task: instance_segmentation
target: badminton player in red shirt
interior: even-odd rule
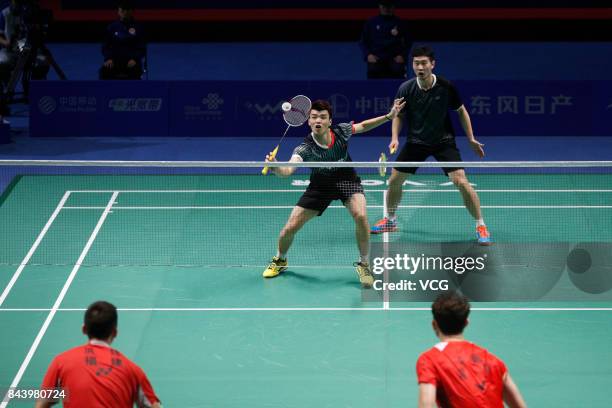
[[[463,330],[467,326],[470,307],[468,300],[454,292],[446,292],[438,297],[432,305],[433,319],[432,326],[440,342],[419,357],[416,367],[419,386],[419,408],[432,408],[436,406],[443,408],[451,407],[456,408],[503,408],[505,403],[511,408],[524,408],[526,405],[517,387],[510,376],[504,362],[483,348],[464,339]]]
[[[113,349],[110,345],[117,335],[117,311],[114,305],[103,301],[98,301],[89,306],[84,317],[83,333],[89,337],[88,343],[71,349],[60,354],[53,359],[44,378],[41,389],[48,390],[63,389],[67,397],[62,401],[65,408],[77,407],[100,408],[131,408],[135,405],[141,407],[161,408],[160,402],[143,370],[117,350]],[[34,408],[46,408],[60,401],[52,400],[38,400]]]

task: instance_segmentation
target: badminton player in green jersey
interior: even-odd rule
[[[354,264],[362,287],[367,288],[371,287],[374,281],[369,266],[369,226],[366,207],[366,201],[360,179],[354,168],[311,168],[310,184],[293,209],[278,239],[278,251],[263,273],[264,278],[273,278],[286,269],[288,264],[286,256],[296,233],[311,219],[322,214],[332,201],[340,199],[352,216],[356,227],[356,238],[359,251],[359,261]],[[404,106],[403,99],[396,99],[388,114],[356,123],[346,123],[332,124],[332,108],[328,101],[320,100],[313,102],[309,115],[308,122],[312,132],[294,149],[290,162],[348,162],[352,161],[348,152],[348,142],[353,134],[366,132],[394,119]],[[277,176],[286,177],[294,173],[297,167],[276,167],[271,169]],[[275,161],[275,158],[268,155],[265,161]]]

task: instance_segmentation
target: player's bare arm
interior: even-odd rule
[[[386,115],[381,116],[363,121],[354,125],[354,133],[361,133],[366,132],[375,128],[387,122],[396,118],[405,105],[404,98],[395,99],[395,100],[391,109]]]
[[[287,177],[291,175],[296,171],[297,167],[275,167],[271,168],[274,174],[280,177]],[[289,163],[298,163],[303,161],[299,155],[294,154],[289,161]],[[276,162],[276,158],[268,154],[266,157],[266,162]]]
[[[468,111],[463,104],[457,111],[461,125],[467,137],[471,147],[474,152],[481,158],[485,157],[484,148],[483,150],[484,145],[476,140],[474,136],[470,117]]]
[[[504,382],[503,399],[504,401],[509,408],[526,408],[527,406],[517,386],[512,379],[508,372],[505,374],[503,384]]]
[[[392,125],[391,140],[389,146],[389,150],[392,154],[396,151],[399,146],[399,135],[403,126],[403,117],[399,115],[393,119]]]
[[[419,386],[419,393],[418,408],[436,408],[436,387],[432,384],[425,383],[421,383]]]

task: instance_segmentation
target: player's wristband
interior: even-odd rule
[[[385,118],[389,121],[393,119],[389,117],[388,114],[383,115],[385,116]]]

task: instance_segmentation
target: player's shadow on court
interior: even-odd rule
[[[359,288],[361,287],[356,275],[353,272],[353,275],[348,274],[346,278],[341,277],[337,277],[326,279],[322,279],[318,277],[310,275],[306,273],[301,273],[293,271],[289,269],[284,272],[280,275],[286,278],[293,279],[297,279],[305,283],[313,285],[326,285],[328,288],[330,285],[343,286],[347,286]]]

